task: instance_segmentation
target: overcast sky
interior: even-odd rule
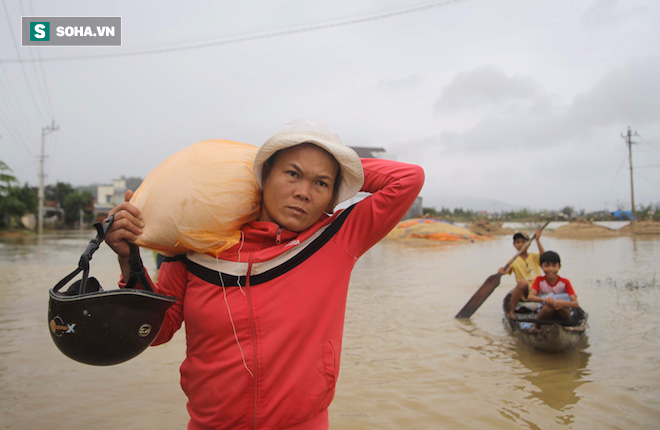
[[[632,145],[636,204],[660,203],[660,3],[656,0],[469,0],[430,2],[416,0],[252,1],[229,2],[152,0],[107,2],[32,0],[0,0],[0,157],[22,183],[37,185],[42,128],[54,121],[59,129],[45,137],[45,183],[68,182],[74,186],[110,182],[121,175],[144,177],[165,158],[197,141],[216,137],[260,145],[284,123],[297,117],[322,121],[337,131],[347,145],[384,147],[396,160],[423,165],[427,178],[422,194],[425,206],[506,210],[511,205],[533,209],[572,207],[589,210],[630,208],[630,183],[627,145],[621,135],[629,127],[638,133]],[[122,16],[122,47],[21,47],[21,16]]]

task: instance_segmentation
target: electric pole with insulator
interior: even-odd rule
[[[50,133],[59,129],[55,124],[54,119],[51,125],[42,128],[41,139],[41,153],[39,158],[40,162],[40,175],[39,173],[40,183],[38,193],[38,234],[42,235],[43,230],[44,210],[44,162],[45,156],[44,152],[45,146],[45,136]]]
[[[635,204],[634,195],[633,174],[632,151],[632,137],[637,135],[637,131],[631,131],[630,126],[628,126],[627,134],[622,134],[621,137],[625,139],[628,146],[629,156],[630,180],[631,202],[631,222],[635,220]]]

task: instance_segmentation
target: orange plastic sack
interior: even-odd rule
[[[170,256],[192,251],[217,255],[222,251],[236,244],[240,239],[240,228],[245,224],[258,218],[262,194],[253,173],[253,161],[259,148],[247,144],[222,140],[206,140],[195,144],[173,155],[154,168],[136,191],[131,201],[142,213],[145,226],[136,243],[140,246],[151,249]]]

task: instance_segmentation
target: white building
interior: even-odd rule
[[[124,196],[127,189],[126,179],[123,175],[121,178],[112,180],[112,185],[99,185],[97,188],[97,196],[94,209],[96,214],[107,214],[110,210],[124,201]]]

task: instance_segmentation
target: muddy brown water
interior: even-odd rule
[[[529,348],[509,333],[502,318],[501,301],[513,282],[511,276],[502,277],[502,283],[470,320],[456,320],[454,316],[484,280],[515,253],[509,237],[471,244],[408,244],[381,242],[357,263],[349,292],[341,370],[336,396],[330,410],[331,429],[411,429],[520,428],[537,429],[576,428],[623,429],[660,427],[660,326],[658,269],[660,258],[660,236],[578,240],[547,237],[542,238],[545,248],[558,251],[562,258],[561,274],[572,280],[581,304],[590,314],[587,336],[574,350],[560,354],[542,353]],[[182,330],[167,345],[151,348],[133,360],[111,367],[86,366],[66,358],[51,342],[46,320],[48,289],[73,270],[93,231],[48,234],[41,238],[3,240],[0,249],[0,429],[185,429],[187,422],[186,399],[179,386],[179,366],[185,355],[185,340]],[[117,276],[116,258],[105,245],[93,256],[92,273],[106,289],[114,288]],[[156,266],[149,252],[142,252],[148,269]]]

